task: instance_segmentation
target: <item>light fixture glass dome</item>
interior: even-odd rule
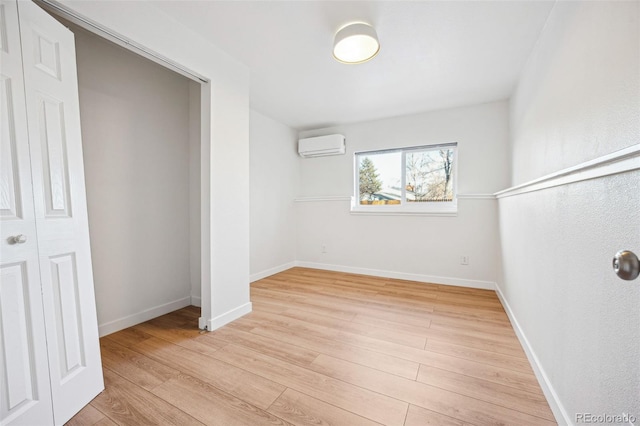
[[[380,46],[375,29],[370,25],[363,23],[352,23],[342,28],[336,33],[334,41],[333,54],[336,60],[349,64],[355,64],[365,62],[371,59],[378,53]]]

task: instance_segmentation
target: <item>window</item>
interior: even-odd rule
[[[434,145],[355,153],[355,195],[352,205],[352,212],[403,213],[455,213],[457,208],[455,188],[456,189],[457,143]]]

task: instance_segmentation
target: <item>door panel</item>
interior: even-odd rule
[[[0,75],[0,94],[2,105],[2,114],[0,118],[0,130],[2,133],[0,147],[0,214],[3,219],[20,219],[22,215],[20,187],[18,186],[19,178],[17,175],[19,168],[17,163],[15,119],[13,88],[15,85],[15,80],[5,75]]]
[[[64,114],[64,103],[56,99],[49,98],[38,92],[36,100],[39,116],[39,123],[43,174],[43,185],[45,209],[45,217],[71,217],[69,190],[68,184],[69,180],[67,163]]]
[[[0,60],[2,64],[0,71],[0,105],[1,109],[0,138],[0,353],[0,425],[45,425],[51,423],[52,411],[43,310],[32,187],[26,109],[24,98],[24,86],[17,6],[16,2],[2,0],[0,4]],[[19,244],[10,244],[10,238],[22,234],[27,241]]]
[[[61,379],[63,383],[69,380],[75,372],[80,370],[86,366],[81,318],[78,283],[76,278],[77,274],[75,255],[71,253],[50,258],[54,301],[54,307],[56,319],[60,367]]]
[[[34,66],[44,72],[59,80],[61,79],[61,71],[60,50],[59,43],[51,40],[34,30],[34,41],[35,55]]]
[[[33,353],[31,349],[34,343],[30,331],[33,327],[30,316],[31,307],[26,296],[29,285],[25,269],[25,261],[11,264],[3,264],[0,268],[0,275],[3,283],[0,289],[0,328],[2,332],[4,349],[0,355],[6,375],[3,379],[2,386],[3,404],[3,413],[9,416],[27,405],[33,405],[37,398],[37,388],[34,383]]]
[[[27,113],[30,118],[28,125],[31,158],[36,226],[37,226],[41,276],[55,424],[63,424],[99,393],[104,388],[103,383],[90,252],[81,139],[74,38],[71,32],[32,2],[18,1],[22,42]]]

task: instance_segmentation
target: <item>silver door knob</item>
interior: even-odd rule
[[[640,275],[640,262],[637,256],[633,252],[626,250],[621,250],[615,254],[612,265],[615,273],[623,280],[634,280]]]
[[[9,245],[10,244],[22,244],[26,242],[27,241],[27,237],[26,236],[22,234],[17,234],[19,235],[12,236],[8,238]]]

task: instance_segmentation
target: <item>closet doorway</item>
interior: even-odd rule
[[[200,305],[201,276],[200,223],[200,151],[201,145],[200,100],[201,84],[190,79],[57,16],[75,34],[84,161],[86,177],[87,198],[99,331],[102,336],[191,304]]]

